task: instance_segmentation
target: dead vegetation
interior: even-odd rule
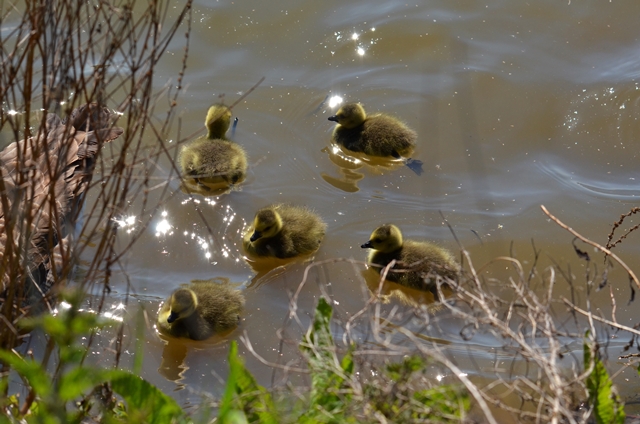
[[[573,274],[570,268],[557,264],[540,269],[540,250],[533,245],[533,260],[526,266],[516,258],[509,256],[495,258],[489,263],[477,267],[468,251],[461,249],[464,257],[463,276],[458,282],[450,282],[454,289],[450,292],[443,283],[439,285],[440,294],[448,300],[438,307],[407,301],[405,295],[396,298],[404,301],[385,304],[379,300],[383,284],[376,288],[371,286],[363,309],[348,317],[340,312],[339,303],[334,305],[336,312],[332,322],[338,356],[352,355],[359,377],[348,379],[342,389],[346,400],[365,402],[371,393],[362,388],[379,377],[383,366],[417,354],[429,364],[412,390],[432,389],[440,384],[454,384],[465,389],[472,399],[472,409],[462,422],[488,422],[583,423],[594,422],[598,406],[592,397],[594,388],[590,387],[595,369],[607,358],[609,341],[619,337],[631,337],[625,349],[637,345],[640,323],[631,328],[616,321],[616,304],[633,301],[633,293],[630,299],[619,299],[626,291],[616,297],[611,290],[612,313],[608,318],[592,307],[590,297],[613,282],[608,280],[609,261],[604,272],[599,272],[589,254],[577,247],[577,242],[593,247],[616,263],[627,274],[632,287],[638,287],[638,281],[632,269],[606,247],[587,239],[558,219],[542,206],[543,213],[574,237],[573,247],[580,259],[586,263],[584,276]],[[306,328],[304,313],[297,305],[298,297],[315,274],[313,269],[335,264],[335,260],[313,263],[307,267],[303,281],[291,298],[289,319],[278,333],[281,338],[280,352],[298,345],[298,341],[284,336]],[[305,357],[298,363],[275,364],[267,362],[254,350],[250,340],[245,337],[245,345],[263,362],[273,367],[276,386],[289,381],[288,374],[305,373]],[[485,269],[500,263],[511,270],[509,279],[500,282],[499,290],[483,276]],[[379,415],[359,417],[367,422],[389,422]],[[636,354],[619,358],[634,361],[620,367],[637,366]],[[560,284],[569,286],[571,295],[558,294]],[[376,387],[390,391],[389,381],[377,381]],[[332,298],[329,288],[321,284],[320,288],[326,298]],[[459,418],[436,415],[431,418],[436,421]],[[314,386],[298,387],[300,397]],[[352,263],[355,273],[364,263],[343,260]],[[344,372],[336,361],[334,372],[338,375]],[[579,293],[587,293],[579,302]],[[615,387],[611,396],[617,400]],[[382,274],[390,271],[391,264]]]
[[[1,167],[0,192],[4,234],[17,236],[6,239],[0,269],[5,284],[0,318],[0,345],[5,348],[14,346],[20,335],[16,322],[35,304],[50,309],[49,299],[71,278],[85,290],[99,286],[104,294],[109,293],[110,275],[118,270],[121,257],[133,243],[121,249],[115,247],[118,225],[132,198],[139,198],[146,209],[154,211],[169,194],[167,182],[154,180],[152,176],[160,156],[173,158],[176,152],[168,146],[169,133],[176,118],[175,111],[185,69],[189,43],[191,2],[187,1],[176,8],[164,1],[142,3],[128,0],[109,2],[78,2],[69,0],[41,1],[0,5],[0,61],[3,71],[0,75],[0,126],[2,147],[24,139],[14,168]],[[108,108],[121,118],[114,124],[125,129],[119,139],[109,144],[104,137],[98,137],[97,150],[92,166],[81,165],[82,190],[68,214],[63,213],[65,201],[60,190],[44,189],[42,181],[53,181],[60,186],[61,176],[69,172],[69,161],[48,159],[38,183],[30,176],[31,158],[50,157],[68,149],[68,135],[76,131],[68,117],[73,110],[88,103]],[[178,51],[182,56],[182,69],[172,82],[154,80],[155,69],[174,37],[183,37]],[[47,114],[57,114],[63,121],[64,134],[48,137]],[[54,286],[52,291],[41,290],[37,295],[39,302],[25,302],[27,282],[34,281],[38,287]],[[81,275],[72,276],[79,257],[90,258]],[[91,194],[82,209],[85,191]],[[54,149],[49,144],[52,139],[60,142]],[[28,247],[40,239],[37,249]],[[179,133],[170,137],[181,140]]]

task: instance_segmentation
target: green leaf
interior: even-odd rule
[[[108,374],[113,391],[120,395],[126,401],[128,408],[128,415],[142,417],[144,422],[153,424],[158,423],[178,422],[183,423],[189,422],[181,407],[170,397],[166,395],[157,388],[141,378],[124,371],[118,370],[108,371]]]
[[[406,358],[404,358],[402,362],[388,364],[385,368],[386,373],[390,379],[396,382],[404,381],[414,372],[422,370],[426,365],[424,360],[420,357],[416,355],[413,355]]]
[[[100,329],[114,324],[116,321],[93,312],[76,312],[69,317],[72,318],[70,322],[73,335],[82,335],[87,334],[96,329]]]
[[[419,389],[424,386],[420,378],[426,366],[426,360],[419,356],[413,355],[404,358],[399,362],[390,363],[385,366],[384,373],[374,380],[365,384],[364,389],[366,399],[371,410],[377,411],[376,414],[382,414],[391,422],[448,422],[454,419],[463,420],[466,412],[470,409],[471,403],[468,392],[459,385],[448,385],[444,384],[431,388]]]
[[[67,309],[62,309],[56,316],[47,314],[35,317],[29,317],[22,319],[19,323],[20,327],[30,331],[36,328],[40,328],[45,332],[52,337],[61,350],[61,355],[65,354],[64,350],[69,346],[73,345],[76,338],[85,335],[98,328],[102,328],[116,323],[116,321],[91,312],[81,312],[73,308]],[[73,358],[62,358],[63,362],[70,360],[75,362]],[[81,353],[79,358],[81,360],[84,355]],[[76,350],[80,349],[76,346]]]
[[[248,424],[247,418],[243,411],[237,410],[231,410],[224,415],[220,420],[221,424]]]
[[[332,315],[332,309],[326,299],[321,297],[316,308],[316,311],[312,325],[304,338],[308,345],[302,345],[301,347],[309,353],[312,353],[313,347],[332,348],[335,346],[334,345],[330,329],[330,323]],[[324,357],[332,356],[330,351],[324,349],[319,351],[324,353]]]
[[[276,414],[272,399],[270,395],[264,387],[258,385],[251,373],[245,368],[243,360],[238,354],[237,342],[231,341],[229,356],[230,373],[222,400],[220,405],[218,417],[222,423],[241,422],[239,421],[229,421],[239,419],[236,413],[239,410],[244,411],[245,419],[250,422],[271,423],[276,424],[280,422]]]
[[[84,393],[88,390],[108,380],[109,378],[108,372],[95,368],[90,368],[78,366],[70,370],[66,371],[60,379],[58,396],[64,401],[71,401]]]
[[[349,418],[345,417],[345,412],[351,400],[350,392],[344,381],[353,374],[354,366],[351,350],[339,362],[330,328],[332,309],[326,299],[320,297],[313,322],[300,345],[302,352],[306,354],[311,372],[311,380],[312,384],[309,409],[299,419],[300,423],[323,422],[350,422]]]
[[[444,385],[430,389],[414,392],[413,399],[425,408],[435,412],[440,416],[447,416],[461,418],[463,417],[463,412],[469,410],[471,405],[469,394],[465,391],[458,387],[450,385]],[[421,416],[420,410],[413,412],[414,418],[426,418],[435,419],[433,413],[426,417]]]
[[[229,355],[229,360],[231,371],[226,384],[225,391],[221,400],[218,417],[222,421],[234,408],[234,401],[235,395],[237,391],[236,384],[236,376],[233,371],[231,364],[232,358],[237,357],[238,353],[237,348],[237,344],[235,341],[231,341]]]
[[[587,378],[586,383],[590,402],[593,406],[593,413],[598,423],[616,423],[623,424],[625,420],[624,404],[612,386],[612,382],[602,361],[596,357],[591,358],[591,350],[588,344],[584,342],[584,365],[587,370],[592,362],[593,364],[593,370]]]
[[[44,397],[49,396],[52,391],[52,383],[47,373],[40,364],[30,359],[25,359],[15,353],[2,350],[0,353],[0,360],[15,370],[19,375],[25,379],[37,396]]]
[[[352,354],[352,350],[350,350],[344,357],[341,363],[342,370],[344,371],[346,375],[352,375],[354,370],[354,364]]]
[[[59,348],[60,362],[69,365],[80,364],[86,352],[86,348],[75,344],[67,345],[62,345],[58,344]]]

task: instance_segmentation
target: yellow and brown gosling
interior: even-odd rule
[[[205,340],[214,334],[237,326],[245,302],[243,294],[227,282],[221,283],[214,280],[195,280],[188,284],[184,285],[172,293],[170,297],[163,303],[159,311],[157,323],[158,330],[164,334],[176,337],[189,338],[195,340]]]
[[[379,272],[393,260],[398,261],[386,274],[386,279],[406,286],[436,293],[436,280],[437,275],[446,279],[455,279],[460,271],[460,267],[450,252],[443,248],[429,242],[410,240],[404,240],[401,231],[397,226],[390,224],[385,224],[374,230],[367,242],[362,244],[361,248],[368,248],[373,249],[369,252],[367,263],[380,266],[373,267]],[[392,270],[404,270],[396,272]]]
[[[200,137],[184,146],[179,154],[179,161],[184,179],[188,187],[191,183],[199,192],[198,188],[204,188],[221,185],[229,186],[240,183],[246,179],[247,161],[245,150],[238,144],[225,137],[231,122],[231,110],[226,105],[216,104],[209,108],[205,121],[208,135]]]
[[[368,116],[360,103],[348,103],[341,107],[336,114],[327,119],[338,123],[333,132],[333,141],[351,151],[364,153],[371,156],[401,158],[410,155],[415,147],[417,136],[415,132],[395,117],[380,113]]]
[[[281,204],[277,204],[260,209],[256,214],[252,224],[245,233],[243,239],[244,250],[248,257],[255,259],[268,257],[289,258],[311,254],[318,250],[326,230],[326,225],[318,215],[306,207]]]

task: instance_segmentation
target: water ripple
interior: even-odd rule
[[[574,191],[582,192],[591,196],[599,198],[632,201],[640,197],[640,189],[636,180],[635,174],[629,173],[628,175],[620,174],[614,177],[612,176],[606,180],[590,178],[575,171],[570,171],[568,167],[559,165],[550,161],[537,161],[537,167],[544,173],[550,176],[555,180]]]

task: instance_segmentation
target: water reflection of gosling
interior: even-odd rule
[[[436,288],[435,277],[436,275],[446,278],[453,279],[458,275],[460,268],[449,251],[445,249],[428,242],[423,242],[411,240],[404,240],[401,231],[397,226],[390,224],[385,224],[373,231],[368,242],[364,243],[361,247],[372,249],[368,257],[368,263],[386,267],[393,259],[397,261],[392,270],[408,270],[404,272],[395,272],[389,271],[386,277],[387,280],[418,289],[435,292]],[[383,268],[374,267],[380,273]]]
[[[183,147],[180,153],[179,161],[185,180],[202,188],[211,185],[229,185],[241,183],[246,178],[247,164],[246,153],[242,147],[236,143],[225,138],[225,134],[229,128],[231,119],[231,110],[226,105],[218,104],[210,107],[207,114],[205,122],[208,132],[206,136],[200,137]]]
[[[399,120],[393,117],[383,114],[367,115],[362,105],[355,103],[348,103],[341,107],[335,115],[327,119],[338,123],[333,132],[333,140],[347,149],[356,152],[361,152],[371,156],[376,156],[400,158],[409,155],[415,147],[417,137],[416,133]]]
[[[194,340],[205,340],[215,333],[232,328],[237,325],[244,305],[244,297],[241,292],[228,283],[218,283],[213,280],[194,280],[189,284],[185,284],[174,292],[163,304],[159,310],[157,326],[162,333],[172,336],[190,338]]]
[[[243,246],[247,255],[252,258],[270,257],[285,258],[311,254],[318,250],[325,233],[326,225],[318,215],[306,207],[279,204],[266,207],[257,212],[253,222],[244,235]]]

